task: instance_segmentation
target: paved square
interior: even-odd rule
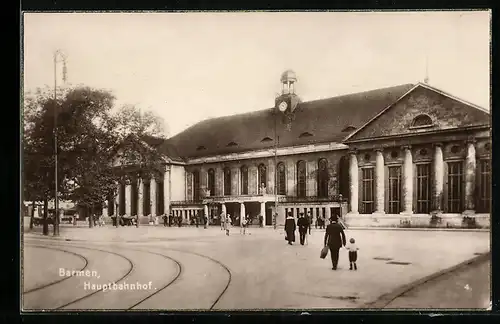
[[[207,229],[190,227],[176,228],[147,226],[115,228],[109,226],[100,228],[85,228],[61,227],[61,238],[44,237],[37,233],[25,233],[24,238],[24,309],[160,309],[164,310],[187,309],[230,309],[359,308],[383,295],[411,282],[460,263],[490,250],[490,232],[462,231],[370,230],[346,230],[347,238],[354,237],[360,248],[357,271],[348,270],[347,250],[341,249],[338,271],[331,270],[330,258],[320,259],[319,253],[323,243],[324,230],[313,230],[306,245],[286,245],[282,229],[253,228],[245,235],[239,234],[239,228],[233,228],[228,237],[217,226]],[[89,270],[88,275],[67,277],[61,275],[60,268],[68,270]],[[110,282],[118,285],[105,286]],[[44,287],[54,281],[58,283]]]

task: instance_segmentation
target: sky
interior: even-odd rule
[[[490,11],[427,11],[423,12],[200,12],[178,13],[24,13],[24,72],[24,91],[54,85],[53,54],[59,48],[67,57],[67,86],[80,84],[112,91],[117,98],[116,105],[130,104],[152,111],[164,118],[171,136],[204,119],[271,108],[280,89],[280,74],[287,69],[295,70],[298,79],[296,91],[303,101],[307,101],[402,84],[423,82],[427,72],[429,85],[490,110]],[[62,83],[61,63],[57,69],[58,84]]]

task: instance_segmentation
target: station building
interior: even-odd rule
[[[282,89],[272,108],[247,113],[204,120],[168,139],[142,137],[144,145],[164,155],[164,170],[161,174],[119,185],[115,199],[109,199],[105,214],[137,216],[146,220],[152,216],[168,214],[181,217],[187,224],[195,215],[206,214],[214,221],[223,211],[237,217],[243,214],[256,217],[262,214],[265,226],[283,225],[286,214],[310,213],[315,219],[339,215],[350,226],[392,226],[426,224],[436,219],[441,226],[459,226],[465,217],[489,227],[491,198],[491,124],[489,111],[425,84],[407,84],[306,102],[302,101],[296,91],[297,78],[293,71],[287,70],[281,76]]]

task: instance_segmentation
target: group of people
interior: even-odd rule
[[[348,251],[348,255],[350,266],[350,270],[357,270],[357,252],[359,249],[357,246],[354,238],[350,238],[349,243],[347,244],[343,226],[338,223],[338,216],[332,216],[330,219],[330,223],[326,228],[324,238],[324,246],[327,247],[330,253],[332,265],[332,270],[337,270],[340,248],[344,247]],[[298,226],[300,244],[303,246],[307,239],[307,233],[309,229],[309,235],[310,233],[311,222],[309,217],[305,217],[303,213],[300,214],[296,224],[293,215],[289,213],[285,221],[285,239],[291,246],[295,241],[295,232]]]
[[[224,230],[227,236],[229,236],[231,227],[232,227],[234,221],[232,216],[228,213],[227,214],[223,212],[222,212],[220,216],[221,223],[220,221],[221,230]],[[240,234],[246,235],[245,234],[247,233],[247,229],[249,222],[250,217],[247,213],[246,217],[245,215],[242,215],[238,218],[240,218]]]

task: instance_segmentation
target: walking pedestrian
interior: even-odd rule
[[[220,227],[221,231],[224,230],[225,226],[225,218],[226,216],[224,212],[221,212],[220,217]]]
[[[207,228],[209,224],[209,217],[208,215],[204,215],[204,229],[208,229]]]
[[[350,266],[349,270],[357,270],[357,264],[356,266],[357,256],[357,252],[359,249],[357,245],[355,244],[355,240],[356,239],[352,238],[348,241],[350,242],[346,247],[347,251],[348,249],[348,254]]]
[[[225,218],[224,224],[224,228],[227,236],[229,236],[230,232],[230,228],[232,224],[232,220],[230,214],[227,214]]]
[[[248,219],[251,217],[247,214],[246,216],[242,215],[241,217],[240,226],[240,234],[241,232],[244,236],[246,233],[246,228],[248,223]]]
[[[286,234],[285,238],[288,242],[289,245],[292,245],[293,242],[295,242],[295,235],[296,225],[295,220],[291,213],[289,213],[285,221],[285,230]]]
[[[305,237],[307,233],[307,230],[309,226],[309,223],[308,218],[304,217],[304,213],[300,213],[300,216],[297,222],[297,224],[299,231],[300,244],[303,245],[304,245],[305,241]]]
[[[342,227],[338,224],[336,219],[337,218],[333,217],[330,219],[331,223],[327,227],[325,233],[324,242],[324,246],[328,246],[330,251],[331,258],[332,264],[332,270],[337,270],[339,251],[340,247],[346,245],[346,239],[345,234]]]
[[[259,217],[259,227],[262,228],[263,226],[263,218],[264,218],[262,214],[260,214]]]

